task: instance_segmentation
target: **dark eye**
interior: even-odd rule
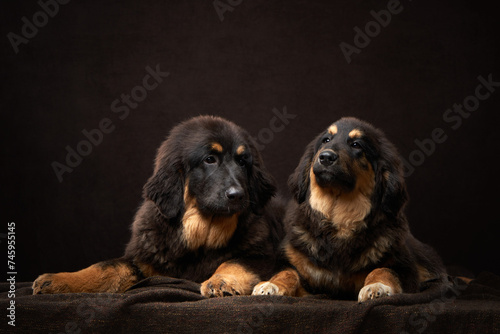
[[[363,148],[361,146],[358,142],[353,142],[352,144],[351,142],[351,147],[359,149]]]
[[[322,142],[323,144],[326,143],[330,142],[330,138],[327,137],[323,139]]]
[[[217,162],[217,161],[216,157],[211,155],[211,156],[206,157],[204,160],[205,163],[208,164],[213,164]]]
[[[247,163],[246,158],[248,157],[244,156],[243,156],[236,158],[236,162],[239,163],[237,164],[243,167],[244,165],[245,167]]]

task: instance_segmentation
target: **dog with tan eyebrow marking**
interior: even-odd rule
[[[289,178],[289,185],[294,196],[288,206],[285,218],[286,235],[283,249],[290,266],[274,275],[269,281],[259,283],[253,290],[254,295],[270,294],[294,296],[302,296],[308,294],[326,293],[339,298],[357,299],[361,302],[371,299],[384,297],[403,292],[417,292],[422,281],[434,279],[444,282],[447,276],[445,269],[438,255],[429,247],[412,237],[404,210],[408,197],[402,171],[402,164],[395,147],[390,143],[382,132],[366,122],[353,118],[342,118],[316,137],[308,146],[295,171]]]
[[[124,292],[143,278],[160,275],[186,279],[201,283],[201,294],[206,297],[214,297],[251,294],[253,286],[263,279],[268,279],[275,270],[274,265],[280,241],[283,237],[282,217],[285,211],[279,200],[273,198],[276,190],[275,181],[266,169],[254,142],[246,131],[233,123],[218,117],[200,116],[188,120],[174,127],[158,150],[153,174],[143,188],[143,202],[136,214],[132,227],[132,235],[122,258],[101,262],[76,272],[40,275],[33,284],[33,294],[88,292]]]

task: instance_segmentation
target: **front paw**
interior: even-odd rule
[[[256,285],[253,290],[252,295],[284,295],[284,291],[281,291],[277,285],[273,283],[266,281],[267,282],[262,282]]]
[[[39,294],[46,294],[65,293],[70,292],[67,284],[65,284],[63,280],[56,274],[43,274],[38,277],[33,283],[32,287],[34,295]]]
[[[202,283],[200,291],[202,295],[209,298],[214,297],[222,297],[238,295],[244,294],[244,291],[242,287],[235,277],[231,275],[224,275],[216,274],[206,281]]]
[[[394,294],[393,290],[390,286],[380,283],[375,283],[364,286],[361,290],[358,295],[358,302],[360,303],[365,301],[371,299],[381,298],[386,296],[390,296]]]

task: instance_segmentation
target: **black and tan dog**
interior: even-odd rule
[[[446,274],[440,259],[431,248],[415,239],[410,232],[407,220],[403,211],[407,200],[407,193],[402,171],[401,161],[395,148],[386,138],[382,132],[369,124],[354,118],[342,118],[322,133],[309,144],[289,183],[295,198],[288,206],[285,221],[287,233],[283,248],[291,267],[278,273],[267,282],[261,282],[254,289],[253,294],[271,294],[301,296],[310,293],[328,293],[344,298],[358,298],[359,302],[403,292],[417,292],[420,282],[431,279],[445,280]]]
[[[221,118],[200,115],[175,127],[158,151],[153,174],[144,186],[144,201],[136,214],[132,227],[132,237],[122,258],[98,263],[77,272],[40,275],[33,285],[33,294],[81,292],[123,292],[143,278],[155,275],[163,275],[200,282],[202,295],[208,297],[251,294],[253,286],[263,279],[268,279],[273,271],[274,260],[283,231],[281,224],[283,209],[272,197],[276,189],[274,181],[264,167],[261,157],[248,133],[234,124]]]

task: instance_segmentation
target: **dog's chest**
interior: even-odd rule
[[[367,243],[353,237],[347,239],[339,238],[334,234],[323,234],[315,236],[305,229],[294,225],[292,239],[294,243],[306,246],[304,253],[288,246],[286,250],[288,258],[306,280],[311,287],[317,289],[324,289],[332,291],[344,290],[346,291],[359,290],[370,267],[378,263],[390,250],[392,243],[392,238],[382,235]]]
[[[182,237],[188,248],[192,250],[195,250],[201,247],[212,249],[220,248],[226,246],[233,235],[236,229],[238,222],[238,216],[234,215],[229,217],[208,217],[201,215],[196,208],[186,211],[182,221]]]
[[[321,191],[315,191],[311,192],[310,203],[312,209],[322,214],[326,219],[325,223],[331,223],[336,230],[336,236],[339,238],[350,238],[356,232],[367,227],[364,220],[371,210],[371,199],[367,196],[357,194],[352,196],[345,195],[343,196],[334,197],[330,194],[326,194]]]

